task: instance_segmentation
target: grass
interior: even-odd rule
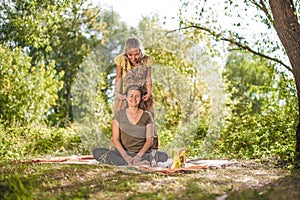
[[[264,165],[250,161],[240,161],[238,165],[216,169],[200,170],[196,172],[173,175],[168,175],[157,173],[142,172],[132,168],[101,165],[81,165],[54,163],[56,164],[21,163],[16,161],[14,162],[4,162],[0,163],[1,170],[0,183],[0,199],[40,199],[44,200],[51,199],[128,199],[132,200],[141,199],[149,199],[154,200],[167,199],[206,199],[258,199],[299,199],[300,195],[300,173],[296,171]]]

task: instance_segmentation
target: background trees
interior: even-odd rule
[[[72,87],[75,81],[80,66],[90,52],[97,46],[103,42],[105,38],[106,22],[104,22],[102,18],[105,14],[97,7],[90,7],[84,3],[79,1],[71,1],[67,6],[63,13],[63,17],[59,24],[58,24],[60,28],[51,36],[51,44],[52,50],[48,57],[50,59],[56,61],[56,70],[59,72],[63,71],[64,73],[63,79],[64,83],[64,87],[59,92],[58,106],[55,107],[55,112],[51,116],[54,121],[55,118],[56,123],[64,126],[68,126],[69,122],[73,120],[72,111],[72,104],[71,100],[72,94]]]
[[[43,63],[37,66],[31,65],[31,58],[27,55],[19,48],[12,50],[3,45],[0,45],[0,70],[1,68],[0,77],[0,114],[1,122],[8,126],[23,126],[42,123],[46,121],[47,114],[52,106],[56,105],[57,94],[62,85],[59,74],[55,76],[56,72],[54,68],[54,63],[49,63],[47,71]]]
[[[228,113],[225,124],[215,150],[219,154],[235,158],[239,157],[244,158],[259,158],[263,160],[273,160],[287,162],[291,162],[294,158],[295,147],[294,130],[296,126],[296,120],[290,120],[297,118],[297,110],[295,106],[291,106],[297,104],[296,89],[292,79],[288,78],[284,72],[277,71],[274,65],[269,65],[266,59],[243,52],[233,52],[229,55],[224,71],[224,78],[226,82],[226,90],[229,95],[228,104]]]
[[[86,154],[94,147],[108,145],[111,131],[112,108],[114,97],[114,87],[115,69],[113,58],[122,51],[125,40],[130,36],[135,35],[143,42],[146,53],[156,58],[153,68],[153,88],[155,103],[155,121],[160,139],[160,147],[165,150],[182,147],[189,148],[190,157],[275,158],[282,161],[291,161],[295,152],[293,135],[296,123],[297,114],[295,104],[297,91],[292,78],[295,73],[293,64],[290,66],[279,39],[273,36],[271,15],[266,15],[271,10],[266,1],[244,1],[245,7],[233,1],[210,2],[202,1],[185,1],[181,10],[180,31],[166,31],[158,15],[144,16],[137,27],[129,28],[115,12],[77,1],[45,1],[2,1],[0,14],[1,72],[0,83],[2,87],[0,96],[1,122],[0,130],[4,155],[13,157],[23,155],[51,152],[51,142],[57,143],[52,150],[57,154],[79,153]],[[245,16],[249,12],[255,19],[267,25],[249,31],[248,27],[254,23]],[[8,149],[11,140],[20,141],[32,141],[27,143],[19,142],[14,149]],[[194,15],[183,13],[185,7],[189,10],[196,8]],[[214,11],[211,7],[218,8],[215,4],[221,5],[221,10]],[[237,20],[231,24],[231,17]],[[225,15],[219,16],[224,9]],[[243,13],[238,12],[242,7]]]
[[[217,41],[225,41],[230,43],[229,50],[245,50],[265,58],[277,64],[279,68],[284,68],[288,71],[287,73],[291,72],[295,80],[299,105],[299,70],[299,38],[299,32],[300,28],[297,14],[299,10],[299,5],[297,1],[286,1],[274,0],[266,1],[246,0],[242,2],[228,1],[210,3],[204,0],[195,2],[185,1],[183,5],[182,13],[192,7],[196,7],[195,14],[191,17],[186,17],[183,13],[181,23],[182,29],[197,30],[204,34],[210,35]],[[299,127],[296,130],[296,143],[295,147],[297,154],[300,152],[300,140]],[[253,24],[256,25],[257,29],[251,29],[251,33],[256,32],[254,35],[250,34],[248,27],[254,27]],[[224,8],[224,12],[223,19],[221,19],[219,13],[223,13],[221,8]],[[279,37],[272,38],[275,34]],[[298,122],[299,125],[299,117]]]
[[[50,62],[54,61],[57,74],[62,74],[63,87],[59,90],[57,103],[48,115],[52,123],[59,125],[68,125],[71,117],[71,88],[76,76],[79,66],[83,61],[85,56],[90,52],[92,48],[102,41],[105,37],[105,23],[101,23],[101,18],[100,9],[77,0],[64,2],[58,1],[46,1],[42,2],[32,1],[27,2],[15,0],[13,1],[3,1],[1,4],[1,21],[0,28],[2,33],[0,43],[9,45],[13,49],[17,47],[23,48],[31,58],[31,64],[35,65],[39,63],[44,63],[46,70]]]

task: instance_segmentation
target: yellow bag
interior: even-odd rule
[[[173,159],[173,163],[172,164],[171,169],[182,168],[184,168],[186,163],[186,153],[187,149],[183,148],[179,149],[179,150],[177,149],[173,150],[172,155]]]

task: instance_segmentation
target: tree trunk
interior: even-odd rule
[[[65,126],[66,128],[69,124],[70,120],[70,115],[71,111],[70,113],[71,99],[71,84],[70,82],[68,86],[67,84],[67,88],[66,91],[67,89],[66,100],[66,111],[65,122]]]
[[[298,22],[295,9],[292,0],[269,0],[274,22],[274,27],[285,49],[287,54],[293,70],[293,74],[295,79],[297,92],[298,102],[298,125],[296,129],[296,148],[295,146],[296,153],[296,157],[297,161],[300,161],[300,26]]]

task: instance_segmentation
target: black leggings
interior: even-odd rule
[[[117,149],[113,150],[111,150],[104,148],[95,148],[93,151],[93,157],[98,161],[105,164],[122,166],[123,165],[128,165],[128,164],[123,158]],[[158,162],[163,162],[167,161],[168,157],[168,156],[165,152],[159,151],[157,151],[158,158]],[[146,153],[142,156],[141,161],[146,160],[150,162],[150,153]],[[138,153],[135,153],[127,152],[128,155],[133,157]]]

